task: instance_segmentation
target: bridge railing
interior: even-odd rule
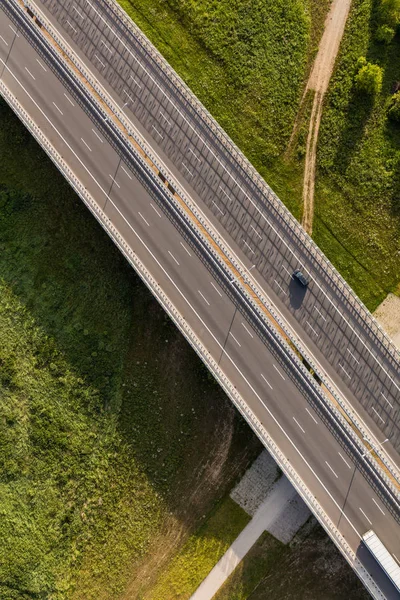
[[[329,392],[363,438],[369,439],[370,435],[364,425],[327,379],[301,342],[293,333],[246,271],[242,263],[234,254],[208,220],[176,180],[122,111],[116,105],[114,101],[99,82],[80,60],[72,49],[59,34],[58,32],[30,0],[25,0],[25,4],[36,15],[58,45],[91,86],[112,113],[130,134],[136,143],[150,159],[156,167],[173,186],[190,211],[218,246],[254,293],[260,300],[287,337],[321,379]],[[209,114],[138,28],[112,0],[104,0],[107,5],[122,13],[122,17],[137,34],[142,41],[156,57],[160,65],[166,65],[167,69],[178,82],[207,114]],[[241,153],[237,150],[243,159],[255,173],[276,200],[281,212],[289,218],[289,222],[299,230],[299,234],[302,238],[310,240],[312,249],[318,250],[318,256],[323,254],[300,226]],[[324,393],[324,400],[338,421],[358,448],[363,447],[360,439],[332,401]],[[285,344],[288,353],[319,397],[323,392],[289,345]],[[370,452],[364,459],[373,464],[382,479],[395,496],[399,497],[399,489],[394,486],[393,481],[382,468]],[[378,446],[374,451],[393,479],[400,483],[400,475],[398,469]],[[243,289],[247,299],[262,320],[266,322],[266,317],[249,293]],[[206,238],[202,237],[203,241],[213,255],[217,257],[218,262],[221,263],[221,258]],[[171,198],[180,214],[187,220],[189,216],[183,212],[181,206],[171,193]],[[83,84],[70,66],[68,70],[79,86]],[[92,99],[100,112],[104,111],[104,107],[93,95]],[[211,117],[209,117],[217,128],[234,147],[234,145]],[[145,169],[151,174],[151,170],[145,161],[139,157]],[[136,152],[133,144],[128,145]],[[116,125],[110,120],[110,126]]]
[[[350,546],[288,460],[240,395],[235,387],[217,363],[198,338],[187,322],[179,312],[114,225],[75,175],[68,165],[4,83],[0,79],[0,93],[34,137],[96,218],[123,254],[187,340],[200,358],[214,376],[238,410],[249,424],[310,509],[371,594],[377,600],[386,600],[384,596],[377,585],[357,558]]]

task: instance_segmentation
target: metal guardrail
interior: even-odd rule
[[[400,358],[400,352],[380,325],[332,264],[308,235],[275,194],[240,150],[228,136],[198,99],[145,35],[127,15],[115,0],[102,0],[115,15],[132,33],[148,54],[170,80],[197,114],[223,145],[230,155],[267,199],[313,257],[328,274],[332,280],[349,303],[360,313],[372,332],[376,335],[389,353],[399,362]]]
[[[90,210],[135,270],[139,276],[204,363],[214,376],[243,417],[249,424],[310,509],[371,594],[377,600],[385,600],[385,597],[369,574],[358,559],[349,545],[287,459],[237,391],[235,387],[203,345],[189,325],[166,295],[114,225],[68,166],[66,162],[49,141],[44,134],[0,79],[0,93],[43,149],[85,204]]]
[[[224,242],[205,216],[187,195],[176,179],[172,175],[159,158],[147,144],[143,137],[135,130],[132,124],[116,106],[113,100],[92,74],[81,62],[70,47],[31,0],[26,0],[25,4],[39,19],[51,36],[100,97],[162,174],[172,185],[191,212],[230,261],[234,267],[284,332],[287,337],[299,351],[307,362],[318,375],[330,393],[354,425],[366,439],[370,438],[370,434],[346,403],[324,376],[319,367],[308,353],[298,338],[294,336],[292,332],[262,292],[247,275],[246,271],[241,262]],[[319,397],[323,393],[325,403],[329,405],[331,411],[359,448],[366,448],[360,442],[360,438],[356,435],[332,401],[324,393],[287,343],[285,349],[291,356],[292,360],[302,372]],[[377,446],[375,451],[380,460],[396,481],[400,484],[400,473],[398,469]],[[374,468],[379,471],[381,477],[396,496],[400,497],[399,490],[394,487],[392,482],[370,452],[367,459],[374,462]],[[266,318],[252,297],[243,288],[243,292],[261,319],[265,322]],[[216,255],[215,251],[199,230],[198,233],[212,254]],[[172,194],[170,195],[181,215],[187,220],[187,214],[184,213]],[[99,111],[104,111],[104,107],[93,97]],[[149,166],[139,157],[146,170],[150,173]],[[70,74],[77,80],[75,73],[69,68]],[[283,206],[285,213],[289,214],[293,221],[297,223],[287,210]],[[308,238],[301,227],[297,224],[303,234]],[[104,0],[107,2],[113,4],[112,0]],[[131,148],[135,152],[135,148],[130,144]],[[217,256],[219,264],[221,258]],[[144,34],[138,30],[145,39]]]

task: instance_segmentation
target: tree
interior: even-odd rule
[[[400,0],[381,0],[378,11],[379,11],[379,17],[381,22],[393,28],[397,27],[400,22]]]
[[[365,57],[359,57],[358,63],[359,71],[355,77],[355,81],[357,89],[368,94],[373,95],[379,93],[382,87],[383,73],[382,68],[377,65],[367,62]]]
[[[389,119],[396,122],[400,122],[400,91],[393,95],[390,101],[389,107],[388,110],[388,115]]]
[[[389,44],[392,40],[395,34],[395,29],[385,24],[381,24],[378,28],[375,35],[377,41],[385,44]]]

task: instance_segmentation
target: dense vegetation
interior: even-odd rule
[[[167,560],[170,553],[197,525],[260,449],[257,441],[172,325],[99,226],[4,103],[0,102],[0,536],[0,597],[5,600],[114,598],[124,589],[127,580],[146,571],[146,579],[162,566],[162,558],[151,564],[157,552]]]
[[[317,208],[314,234],[317,242],[334,261],[341,272],[351,283],[370,308],[374,308],[389,291],[399,292],[400,270],[400,125],[387,114],[395,102],[392,98],[394,84],[400,80],[400,39],[398,35],[387,41],[382,41],[379,31],[382,23],[381,0],[375,3],[371,0],[354,0],[334,75],[323,112],[318,150]],[[379,67],[383,72],[382,90],[372,95],[357,88],[357,75],[360,57]]]

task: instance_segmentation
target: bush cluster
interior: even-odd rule
[[[367,62],[366,57],[360,57],[358,61],[358,72],[355,77],[355,82],[357,89],[371,95],[379,93],[382,87],[383,73],[383,69],[377,65]]]

